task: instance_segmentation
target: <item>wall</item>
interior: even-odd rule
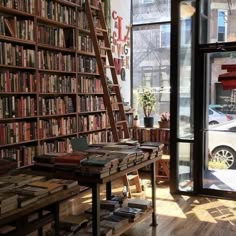
[[[131,85],[130,66],[130,54],[131,56],[130,49],[131,51],[130,42],[130,15],[131,1],[112,0],[111,3],[111,45],[117,73],[120,86],[121,86],[121,92],[123,99],[124,97],[124,102],[128,102],[130,104]]]

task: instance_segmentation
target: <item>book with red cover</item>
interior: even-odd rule
[[[79,162],[85,158],[87,154],[83,152],[72,152],[74,153],[70,153],[63,156],[59,156],[54,158],[54,162],[55,164],[60,163],[66,163],[64,164],[68,163],[79,164],[81,163]]]

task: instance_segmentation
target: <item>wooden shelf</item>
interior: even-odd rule
[[[41,93],[40,91],[39,95],[42,96],[53,97],[64,96],[68,96],[66,95],[73,96],[78,94],[76,93]]]
[[[30,70],[34,71],[37,69],[34,67],[24,67],[20,66],[8,65],[0,64],[0,68],[6,68],[18,70]]]
[[[26,16],[32,18],[36,17],[34,16],[36,15],[32,14],[22,11],[14,9],[13,9],[0,5],[0,12],[3,12],[16,15],[22,16]]]
[[[46,119],[51,118],[58,117],[67,116],[65,117],[70,116],[74,116],[78,113],[73,113],[75,112],[71,113],[65,113],[61,114],[47,115],[41,115],[37,116],[41,119],[42,119],[46,118],[44,119],[48,118]]]
[[[134,225],[139,223],[145,219],[153,213],[153,210],[152,209],[148,209],[147,211],[138,216],[137,217],[134,222],[130,222],[122,227],[123,228],[119,230],[114,234],[111,235],[113,236],[118,236],[124,233],[129,229],[134,226]]]
[[[61,0],[56,0],[56,2],[61,3],[63,5],[74,7],[80,6],[78,4],[70,2],[71,1]]]
[[[48,24],[57,26],[63,28],[76,28],[76,25],[73,25],[64,23],[58,22],[54,20],[46,18],[47,17],[36,16],[36,18],[38,22],[42,22]]]
[[[55,70],[43,69],[38,69],[39,72],[52,73],[67,74],[76,74],[76,72],[64,71]]]
[[[11,42],[19,44],[28,45],[35,46],[36,44],[35,42],[30,40],[26,40],[14,37],[6,36],[0,34],[0,40]]]
[[[0,143],[0,148],[6,148],[12,146],[16,146],[28,144],[32,143],[37,142],[37,139],[33,139],[35,140],[23,141],[19,142],[10,144],[6,144],[2,145]]]
[[[37,119],[37,116],[27,116],[25,117],[19,117],[5,118],[0,118],[0,122],[10,121],[8,122],[12,121],[24,120],[28,119],[26,120],[31,119]]]
[[[89,114],[94,113],[103,113],[107,111],[105,110],[98,110],[96,111],[79,111],[78,114],[81,115]]]
[[[54,46],[49,45],[40,43],[37,44],[40,49],[47,49],[57,51],[72,53],[75,53],[76,51],[75,49],[65,48]]]
[[[82,72],[78,71],[77,74],[81,75],[92,76],[100,76],[100,75],[96,73]]]
[[[65,138],[75,136],[77,135],[77,133],[73,133],[71,134],[64,135],[52,136],[54,137],[40,138],[39,140],[40,142],[45,141],[57,139]]]

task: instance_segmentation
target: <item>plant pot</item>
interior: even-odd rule
[[[159,127],[162,128],[170,128],[170,121],[169,120],[167,121],[161,121],[157,122],[159,123]]]
[[[145,128],[152,128],[154,123],[154,117],[144,117],[144,124]]]

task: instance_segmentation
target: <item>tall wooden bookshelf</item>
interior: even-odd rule
[[[17,160],[18,167],[31,164],[33,156],[53,151],[62,152],[70,152],[70,138],[87,135],[89,144],[104,141],[112,141],[111,133],[109,129],[107,114],[103,101],[103,93],[95,56],[82,0],[15,0],[0,0],[0,158],[11,158]],[[132,113],[127,113],[128,120],[132,123]],[[91,0],[91,4],[97,5],[99,0]],[[107,59],[104,51],[104,61]],[[101,38],[100,45],[104,43]]]

